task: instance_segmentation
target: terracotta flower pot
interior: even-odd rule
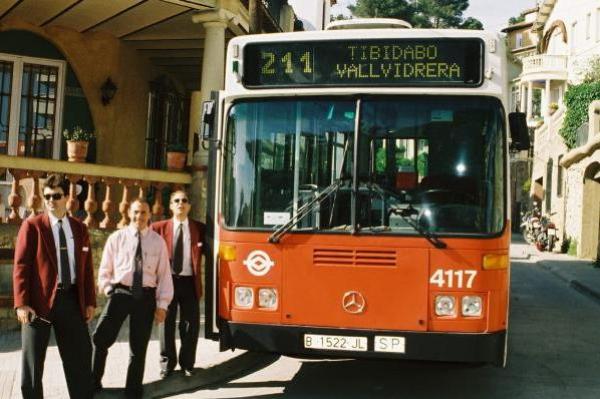
[[[69,162],[85,162],[86,160],[88,149],[88,141],[67,141],[67,153]]]
[[[185,165],[186,157],[187,154],[182,152],[167,152],[167,169],[170,171],[182,171]]]

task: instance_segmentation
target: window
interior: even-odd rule
[[[523,34],[522,32],[518,32],[516,35],[515,40],[515,48],[518,48],[516,49],[523,47]]]
[[[571,53],[574,53],[575,52],[577,37],[577,22],[573,22],[571,27],[570,44],[571,44],[570,47]]]
[[[551,203],[552,195],[552,185],[553,159],[550,157],[547,163],[546,179],[545,202],[545,212],[550,214],[551,210],[552,201]]]
[[[557,165],[557,186],[556,190],[557,194],[557,197],[562,197],[563,177],[563,168],[560,164],[563,157],[561,154],[558,158]]]
[[[504,111],[498,99],[470,96],[373,96],[357,100],[338,98],[239,100],[229,110],[224,148],[223,216],[226,226],[237,229],[271,230],[302,214],[301,218],[291,229],[351,233],[354,227],[363,234],[414,234],[422,228],[431,232],[455,234],[496,234],[502,230],[506,216],[504,162]]]
[[[63,99],[65,63],[61,61],[42,59],[4,54],[0,54],[0,154],[45,158],[58,158],[60,151],[60,142],[61,111]]]
[[[146,159],[145,163],[147,168],[158,169],[166,169],[166,151],[168,146],[174,146],[182,148],[188,148],[189,100],[184,97],[170,80],[165,77],[162,77],[150,83],[151,87],[148,102],[148,120],[146,138]]]
[[[591,13],[588,13],[586,16],[586,40],[589,40],[591,36]]]
[[[596,31],[596,41],[600,41],[600,9],[599,7],[596,11],[596,19],[595,23]]]

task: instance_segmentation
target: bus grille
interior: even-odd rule
[[[317,266],[383,266],[392,267],[396,266],[397,258],[396,250],[363,250],[341,249],[323,249],[315,248],[313,251],[313,264]]]

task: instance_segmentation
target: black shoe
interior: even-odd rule
[[[103,387],[101,383],[99,382],[94,382],[92,385],[93,392],[96,393],[102,391]]]
[[[161,379],[165,379],[166,378],[172,374],[172,370],[165,369],[161,369],[160,373],[160,377]]]
[[[191,377],[195,374],[195,370],[192,368],[186,368],[182,371],[184,371],[184,375],[187,377]]]

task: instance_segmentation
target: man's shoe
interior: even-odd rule
[[[167,378],[168,376],[172,374],[172,370],[162,369],[161,368],[160,374],[160,378],[163,379]]]
[[[191,377],[195,374],[195,370],[192,368],[188,368],[184,369],[184,375],[187,377]]]
[[[98,392],[102,391],[103,387],[101,383],[99,382],[93,382],[92,385],[93,392],[97,393]]]

